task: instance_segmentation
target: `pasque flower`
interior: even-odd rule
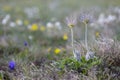
[[[70,27],[71,28],[75,26],[77,22],[77,20],[76,16],[71,16],[66,18],[66,22],[69,28]]]
[[[80,22],[83,22],[85,25],[85,44],[87,52],[85,57],[87,61],[88,60],[92,58],[94,58],[94,52],[90,51],[88,47],[88,37],[87,39],[88,35],[88,24],[93,22],[94,18],[92,17],[94,16],[87,13],[83,13],[85,14],[80,14]]]
[[[79,18],[80,22],[82,22],[86,24],[94,22],[94,19],[93,14],[87,13],[81,13]]]
[[[81,61],[80,60],[81,55],[80,55],[79,51],[76,50],[74,46],[74,40],[73,27],[75,27],[76,23],[77,25],[77,20],[76,16],[69,16],[71,17],[67,17],[66,20],[67,24],[71,31],[71,40],[72,50],[74,57],[77,61]]]

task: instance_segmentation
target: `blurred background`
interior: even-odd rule
[[[0,0],[0,45],[6,47],[13,46],[23,48],[25,42],[29,45],[29,49],[34,52],[34,51],[38,53],[42,53],[41,50],[43,53],[47,53],[47,52],[43,52],[50,49],[53,48],[53,52],[55,48],[68,48],[69,45],[70,47],[70,31],[68,27],[67,28],[66,18],[74,14],[76,14],[77,18],[78,18],[78,22],[75,28],[74,29],[74,33],[75,41],[81,42],[80,41],[84,42],[84,28],[85,30],[84,24],[80,23],[80,18],[85,17],[79,14],[83,13],[89,17],[87,18],[92,17],[92,22],[94,22],[87,25],[89,26],[88,39],[90,43],[94,42],[94,41],[98,35],[106,36],[112,38],[116,39],[116,37],[119,41],[119,36],[120,30],[119,26],[120,18],[120,9],[119,4],[120,6],[120,0]]]
[[[75,1],[69,0],[62,0],[64,1],[56,0],[25,0],[21,1],[15,0],[0,0],[1,1],[0,5],[1,9],[7,8],[10,9],[15,9],[11,12],[18,11],[18,15],[21,16],[19,15],[23,13],[20,11],[24,11],[27,8],[37,8],[36,11],[38,10],[39,17],[36,17],[42,19],[42,21],[47,21],[54,17],[59,18],[57,19],[62,19],[66,16],[69,16],[67,15],[76,11],[79,11],[80,9],[99,8],[105,10],[107,9],[105,8],[115,7],[113,6],[118,6],[120,5],[120,1],[118,0],[92,0],[88,1],[90,0],[73,0]]]

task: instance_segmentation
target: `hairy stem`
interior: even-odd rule
[[[88,40],[87,42],[88,38],[87,40],[87,33],[88,35],[87,31],[88,33],[87,27],[87,23],[85,23],[85,45],[88,52]]]
[[[6,37],[6,26],[3,26],[4,30],[4,34],[3,32],[4,37]]]
[[[74,46],[73,42],[74,38],[73,33],[73,29],[71,27],[71,42],[73,54],[74,54]]]

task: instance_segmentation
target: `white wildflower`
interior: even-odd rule
[[[8,14],[7,14],[2,21],[3,26],[4,25],[7,24],[8,20],[10,19],[10,15]]]
[[[16,25],[16,23],[15,22],[11,22],[9,23],[10,27],[15,27]]]
[[[50,22],[49,22],[46,24],[47,28],[53,28],[54,27],[52,23]]]
[[[20,26],[24,24],[23,23],[22,20],[18,20],[17,19],[16,24]]]

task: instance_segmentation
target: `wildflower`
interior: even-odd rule
[[[94,20],[92,15],[86,13],[82,13],[81,15],[80,13],[80,22],[83,22],[85,26],[85,45],[88,52],[88,38],[87,40],[88,32],[88,23],[92,23],[93,21]]]
[[[24,20],[24,25],[28,25],[29,23],[29,21],[28,20]]]
[[[47,28],[53,28],[53,24],[50,22],[49,22],[46,24]]]
[[[9,23],[10,27],[15,27],[16,25],[16,23],[12,22]]]
[[[95,35],[97,38],[101,35],[100,34],[99,32],[96,32]]]
[[[68,35],[66,34],[63,35],[63,40],[68,40]]]
[[[55,22],[55,26],[61,26],[60,22]]]
[[[71,17],[67,17],[66,20],[68,27],[70,27],[71,28],[75,26],[77,22],[77,20],[75,16],[69,16]]]
[[[16,20],[16,24],[21,26],[23,24],[22,20],[18,19]]]
[[[39,30],[38,29],[38,25],[37,24],[33,24],[30,29],[33,31]]]
[[[32,37],[34,36],[30,35],[27,37],[31,40],[34,38]]]
[[[9,20],[11,16],[9,15],[11,14],[8,14],[3,18],[2,23],[3,25],[7,24],[7,23]]]
[[[74,40],[73,31],[73,27],[76,25],[77,21],[76,17],[75,16],[72,16],[68,18],[67,16],[66,20],[67,24],[71,31],[71,43],[72,47],[73,55],[76,55],[74,52],[74,42],[73,44]],[[77,58],[75,56],[73,57]]]
[[[98,18],[97,23],[103,26],[105,22],[106,18],[105,20],[105,14],[101,13]]]
[[[60,30],[62,29],[60,22],[55,22],[55,27]]]
[[[115,15],[108,15],[107,19],[106,17],[106,22],[110,23],[111,22],[115,21],[117,18]]]
[[[83,13],[81,14],[80,15],[80,21],[86,24],[91,23],[94,21],[93,15],[87,14],[88,13]]]
[[[9,68],[10,70],[14,70],[15,69],[15,65],[16,65],[14,61],[10,61],[9,64]]]
[[[40,29],[40,31],[45,31],[46,30],[45,26],[41,26]]]
[[[55,54],[58,54],[62,51],[58,48],[56,48],[54,51]]]
[[[26,41],[24,41],[24,46],[28,46],[28,42]]]

